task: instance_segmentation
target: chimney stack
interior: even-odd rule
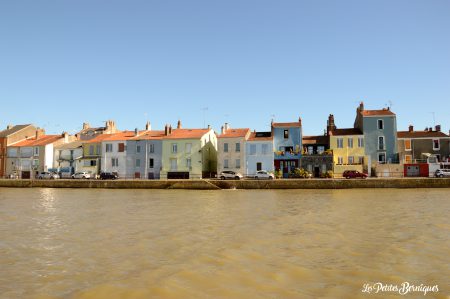
[[[409,132],[413,132],[414,130],[414,129],[413,125],[409,125],[409,129],[408,130]]]
[[[45,130],[38,127],[36,130],[35,137],[37,139],[38,139],[44,135],[45,135]]]
[[[210,130],[211,128],[211,127],[208,123],[207,129]]]
[[[146,127],[146,131],[151,131],[151,124],[148,120],[147,122],[146,125],[145,129]]]
[[[177,129],[181,129],[182,128],[181,121],[182,120],[178,120],[177,127]]]
[[[62,135],[62,136],[64,139],[64,143],[69,143],[69,134],[67,132],[63,132]]]
[[[106,126],[105,126],[106,128],[107,134],[116,133],[116,129],[115,122],[113,120],[110,120],[106,121]]]
[[[169,135],[172,133],[172,127],[170,124],[168,129],[169,133],[168,131]]]
[[[224,133],[226,133],[230,128],[229,124],[227,123],[225,123],[224,128]]]
[[[83,130],[89,129],[90,128],[90,124],[86,122],[84,122],[83,125]]]
[[[169,127],[167,123],[165,126],[165,136],[168,136],[168,129]]]
[[[359,111],[364,111],[364,103],[365,102],[361,101],[359,107]]]
[[[222,126],[221,129],[221,134],[224,134],[224,126]]]
[[[330,132],[336,130],[335,122],[334,119],[334,115],[332,114],[330,114],[328,118],[327,125],[327,134],[329,135]]]
[[[435,127],[435,131],[440,132],[441,130],[441,125],[436,125]]]
[[[302,120],[300,116],[298,119],[298,121],[300,125],[301,127],[302,125]]]
[[[13,128],[14,126],[12,124],[8,124],[7,126],[7,130],[9,130]]]
[[[139,133],[138,128],[135,128],[134,132],[134,136],[138,136],[138,131]]]

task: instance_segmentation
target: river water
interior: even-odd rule
[[[305,190],[239,190],[217,191],[159,190],[27,189],[0,189],[0,298],[264,298],[401,298],[396,292],[373,294],[362,293],[363,284],[381,283],[399,285],[404,281],[417,285],[439,286],[439,293],[428,293],[426,298],[447,298],[450,294],[450,189],[401,189]],[[424,298],[423,293],[410,293],[408,298]]]

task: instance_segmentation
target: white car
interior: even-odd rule
[[[269,172],[264,170],[260,170],[259,172],[258,170],[254,177],[256,179],[269,179],[271,180],[275,178],[274,174],[270,173]]]
[[[50,172],[42,172],[36,177],[39,179],[58,179],[61,177],[58,174]]]
[[[441,178],[446,177],[450,177],[450,169],[439,169],[435,172],[435,176]]]
[[[228,179],[232,179],[239,180],[243,178],[243,175],[239,173],[232,171],[222,171],[218,177],[223,180]]]
[[[72,175],[73,180],[74,179],[89,179],[91,178],[91,174],[88,172],[78,172]]]

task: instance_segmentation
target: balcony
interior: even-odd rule
[[[275,151],[274,154],[274,159],[282,160],[299,159],[300,159],[301,155],[302,154],[298,151]]]
[[[328,157],[326,156],[332,157],[333,155],[333,151],[329,149],[329,150],[322,151],[320,152],[316,150],[312,151],[313,152],[303,151],[302,156],[317,156]]]

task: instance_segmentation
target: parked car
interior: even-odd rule
[[[223,180],[228,179],[232,179],[239,180],[243,178],[243,175],[239,173],[232,171],[224,171],[220,173],[218,177]]]
[[[446,177],[450,177],[450,169],[439,169],[435,172],[435,176],[441,178]]]
[[[49,172],[42,172],[38,174],[37,179],[59,179],[60,177],[57,173]]]
[[[352,170],[346,170],[348,171],[344,171],[343,176],[344,177],[348,179],[355,178],[363,178],[363,179],[367,178],[367,174],[359,172],[360,171]]]
[[[91,174],[88,172],[77,172],[71,176],[74,179],[89,179],[91,178]]]
[[[9,177],[11,179],[19,179],[19,174],[15,172],[14,172],[10,174]]]
[[[117,173],[103,172],[100,175],[100,179],[105,180],[114,180],[119,178]]]
[[[274,174],[267,172],[269,171],[263,170],[259,170],[261,171],[257,171],[254,177],[256,179],[267,179],[271,180],[275,178]]]

